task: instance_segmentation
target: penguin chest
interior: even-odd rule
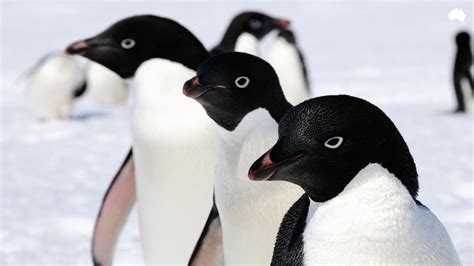
[[[156,60],[148,63],[137,72],[135,79],[135,96],[132,114],[132,122],[133,147],[136,173],[137,197],[144,254],[147,264],[160,263],[172,263],[185,264],[189,258],[202,230],[212,205],[213,186],[212,181],[215,162],[215,143],[214,126],[201,106],[181,93],[182,84],[195,74],[181,65],[167,61]],[[175,76],[158,77],[157,73],[169,73]]]
[[[306,265],[321,264],[448,264],[455,264],[459,263],[455,249],[444,227],[430,211],[424,207],[417,206],[406,189],[399,180],[378,164],[371,164],[362,170],[346,187],[338,196],[326,202],[320,204],[312,217],[307,219],[307,224],[303,234],[304,244],[304,260]]]
[[[251,34],[244,32],[238,38],[235,45],[234,51],[246,53],[257,56],[258,54],[258,41],[256,37]]]
[[[288,101],[293,104],[297,104],[307,99],[309,96],[303,65],[298,51],[296,47],[282,38],[278,38],[274,43],[269,52],[268,61],[274,68],[279,78],[281,86]]]
[[[268,264],[271,260],[272,251],[279,225],[284,215],[291,205],[302,193],[300,189],[292,184],[280,182],[253,182],[248,179],[248,170],[253,161],[275,143],[277,139],[277,124],[264,109],[259,109],[247,115],[237,128],[227,136],[226,144],[222,144],[219,158],[224,159],[217,164],[215,182],[215,195],[223,230],[225,262],[230,263],[261,263]]]

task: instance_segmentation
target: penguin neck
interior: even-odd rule
[[[390,172],[384,167],[377,163],[370,163],[358,172],[354,177],[339,194],[335,197],[322,203],[314,202],[318,209],[325,208],[345,208],[354,209],[359,204],[358,211],[370,211],[374,209],[386,208],[388,210],[399,208],[414,207],[416,203],[411,196],[407,188],[400,180],[400,179]]]
[[[281,119],[286,112],[293,107],[286,99],[284,96],[279,100],[281,101],[273,101],[273,100],[265,106],[265,108],[270,114],[273,119],[278,123],[279,123]]]
[[[219,51],[224,52],[234,51],[247,52],[247,53],[251,52],[251,54],[256,54],[251,50],[256,50],[256,46],[258,42],[257,38],[251,34],[247,32],[242,31],[241,29],[236,26],[231,25],[227,30],[223,37],[221,41],[216,47]]]

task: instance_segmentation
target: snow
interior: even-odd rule
[[[297,3],[260,1],[244,2],[142,2],[44,1],[36,2],[32,1],[8,1],[2,3],[2,44],[1,130],[0,134],[1,152],[1,192],[0,265],[71,265],[90,264],[90,244],[93,225],[103,194],[129,148],[131,140],[129,126],[128,106],[104,109],[97,106],[87,95],[76,104],[74,120],[43,123],[36,120],[26,104],[24,87],[14,80],[44,54],[53,50],[60,50],[73,41],[96,34],[115,21],[129,15],[151,13],[173,18],[189,28],[209,47],[217,42],[232,15],[242,10],[255,9],[291,19],[307,59],[315,95],[336,94],[343,93],[365,98],[383,109],[393,120],[405,138],[416,161],[420,178],[420,200],[432,210],[446,226],[465,265],[474,264],[473,165],[473,115],[451,114],[455,107],[451,81],[451,69],[454,58],[454,34],[461,29],[469,29],[472,33],[472,1],[427,2],[387,1],[382,3],[345,1],[333,3],[326,1]],[[116,263],[141,263],[137,217],[134,210],[118,245]],[[447,14],[454,8],[462,8],[467,16],[465,22],[449,21]],[[269,47],[267,39],[262,47]]]

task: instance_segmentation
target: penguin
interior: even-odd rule
[[[126,103],[128,95],[128,87],[125,81],[118,75],[116,73],[101,65],[92,61],[91,61],[86,69],[86,76],[88,87],[89,92],[97,103],[103,106],[121,105]]]
[[[252,161],[277,139],[277,130],[278,122],[291,105],[284,96],[274,69],[264,60],[246,53],[231,52],[212,57],[199,66],[196,76],[185,83],[183,93],[201,104],[208,115],[218,126],[219,145],[214,182],[215,204],[218,214],[211,214],[221,223],[224,263],[231,265],[268,265],[271,261],[273,246],[280,223],[288,208],[304,193],[298,186],[288,183],[253,183],[247,179],[248,168]],[[197,251],[196,256],[206,257],[203,252]],[[195,264],[193,260],[189,264]]]
[[[130,204],[134,200],[133,189],[135,188],[144,258],[146,264],[183,264],[187,263],[198,240],[212,206],[213,183],[212,183],[216,152],[216,143],[215,126],[198,103],[182,95],[182,84],[194,75],[199,64],[209,57],[209,53],[193,34],[177,22],[166,18],[150,15],[141,15],[127,18],[119,21],[94,37],[75,42],[65,49],[67,53],[81,55],[112,70],[124,79],[133,78],[133,95],[131,117],[131,126],[133,141],[133,153],[130,153],[109,189],[96,222],[92,254],[95,265],[111,265],[116,237],[110,237],[108,233],[118,234]],[[122,205],[107,204],[109,197],[114,198],[118,196]],[[119,211],[110,210],[111,207],[123,209]]]
[[[445,228],[435,215],[417,199],[419,183],[415,163],[406,143],[394,124],[379,108],[364,100],[345,95],[319,97],[306,101],[291,109],[283,116],[279,124],[279,138],[271,149],[265,153],[250,167],[249,176],[250,180],[274,180],[287,181],[302,187],[306,193],[288,210],[282,222],[277,236],[271,265],[360,264],[400,264],[459,265],[460,261],[455,248]]]
[[[472,63],[472,54],[470,40],[470,35],[466,32],[461,32],[456,35],[457,52],[455,60],[453,75],[454,87],[457,103],[457,108],[454,112],[465,112],[469,101],[470,97],[466,97],[462,87],[462,80],[466,79],[467,83],[469,84],[470,88],[471,95],[474,95],[474,88],[472,75],[471,71]]]
[[[259,12],[243,12],[236,16],[235,16],[227,28],[222,39],[215,47],[210,50],[211,55],[216,55],[225,52],[235,51],[248,53],[254,55],[258,55],[258,42],[274,29],[281,29],[288,28],[290,24],[290,21],[285,19],[278,19]]]
[[[277,37],[270,48],[267,59],[268,61],[273,67],[277,73],[282,87],[289,102],[293,104],[297,104],[309,98],[310,94],[310,87],[308,75],[303,54],[297,44],[294,32],[289,29],[280,29]]]
[[[29,73],[28,92],[28,99],[32,110],[41,120],[60,119],[66,119],[70,117],[73,105],[75,99],[83,95],[86,89],[86,82],[81,65],[71,56],[55,53],[47,55],[36,64]]]

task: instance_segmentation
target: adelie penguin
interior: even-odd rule
[[[77,60],[70,56],[57,53],[47,55],[39,61],[28,74],[29,75],[28,92],[28,97],[31,108],[36,115],[42,120],[57,119],[65,119],[70,117],[75,99],[81,96],[86,91],[86,82],[81,65]]]
[[[208,115],[218,126],[219,144],[214,183],[216,211],[209,217],[207,226],[195,251],[190,264],[209,265],[214,261],[215,252],[223,243],[224,263],[231,265],[268,265],[271,261],[273,246],[280,222],[292,203],[302,195],[303,191],[293,184],[280,182],[268,183],[251,183],[247,177],[248,168],[252,161],[277,139],[277,123],[288,109],[292,107],[285,98],[274,70],[268,63],[257,57],[244,53],[233,52],[212,57],[201,64],[197,71],[197,76],[185,83],[183,90],[184,94],[200,103]]]
[[[417,200],[418,178],[415,163],[403,138],[393,123],[380,109],[366,101],[355,97],[341,95],[319,97],[302,103],[287,112],[279,123],[279,139],[273,147],[251,166],[248,177],[253,180],[284,180],[303,187],[305,193],[288,211],[280,226],[273,254],[272,265],[356,264],[459,265],[460,261],[454,246],[444,226],[431,211]]]
[[[87,88],[90,94],[97,103],[103,106],[107,106],[122,105],[126,103],[128,96],[128,87],[126,81],[114,72],[99,64],[92,61],[88,65],[86,69]]]
[[[131,122],[133,141],[133,152],[128,155],[121,169],[114,179],[104,199],[96,224],[93,241],[93,258],[95,264],[111,265],[115,242],[135,198],[134,190],[136,189],[141,237],[144,256],[146,264],[183,264],[187,263],[198,240],[212,206],[213,185],[212,180],[215,162],[215,126],[198,103],[182,95],[182,86],[184,82],[195,75],[195,70],[199,64],[209,57],[209,53],[194,35],[175,21],[158,16],[144,15],[130,17],[117,22],[101,33],[91,38],[73,43],[65,50],[71,54],[79,54],[108,68],[123,78],[133,78],[134,94]]]
[[[254,55],[258,55],[258,42],[274,29],[284,29],[289,27],[291,21],[284,19],[278,19],[259,12],[243,12],[233,18],[219,44],[210,51],[211,55],[216,55],[225,52],[235,51],[248,53]]]
[[[466,32],[461,32],[456,35],[457,52],[454,67],[453,75],[454,87],[457,103],[457,108],[454,112],[465,112],[467,107],[468,107],[474,94],[474,87],[472,73],[472,59],[471,42],[469,34]],[[470,88],[463,89],[463,79]],[[470,96],[466,96],[466,94],[470,94]]]
[[[273,42],[270,48],[268,56],[268,61],[275,70],[278,75],[281,85],[289,102],[293,104],[297,104],[309,98],[310,92],[310,87],[308,75],[303,54],[298,46],[294,32],[289,29],[280,29],[277,37]]]

